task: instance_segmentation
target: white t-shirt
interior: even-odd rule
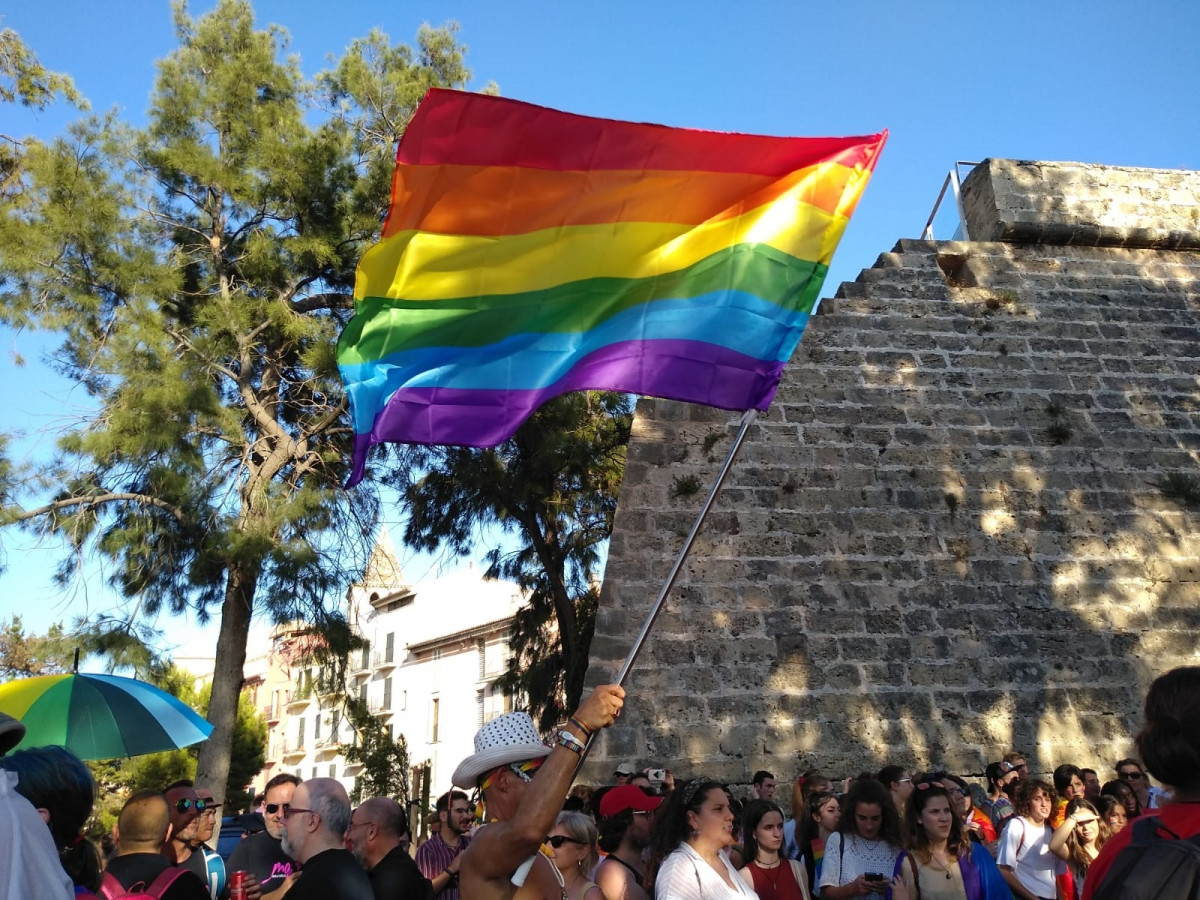
[[[72,882],[63,869],[49,829],[31,803],[17,792],[18,774],[0,769],[0,900],[27,900],[35,898],[50,900],[73,900],[75,894]]]
[[[654,900],[759,900],[757,893],[746,885],[723,851],[719,856],[734,886],[732,890],[715,870],[687,843],[681,843],[679,847],[666,857],[660,867],[655,880]]]
[[[1014,816],[1008,822],[1001,836],[997,860],[997,865],[1011,867],[1020,884],[1036,897],[1052,900],[1057,896],[1055,876],[1066,871],[1065,863],[1052,853],[1048,846],[1052,831],[1047,823],[1039,827],[1024,817]]]
[[[845,885],[863,874],[872,873],[882,874],[889,882],[901,849],[882,840],[868,841],[855,834],[846,834],[844,854],[842,847],[843,833],[834,832],[826,839],[819,883],[820,887]]]

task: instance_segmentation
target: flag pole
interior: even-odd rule
[[[700,510],[691,530],[680,549],[673,566],[667,576],[617,676],[615,683],[623,687],[631,670],[637,659],[643,644],[662,608],[666,599],[723,484],[746,436],[757,415],[757,410],[751,408],[743,414],[739,430],[723,464]]]
[[[663,584],[615,680],[616,684],[623,687],[636,661],[646,638],[651,630],[708,514],[757,415],[757,410],[751,409],[743,414],[738,432],[723,464],[699,512],[690,532],[682,545],[674,563]],[[587,741],[576,765],[575,773],[576,777],[593,745],[592,741]]]

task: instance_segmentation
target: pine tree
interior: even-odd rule
[[[11,201],[0,210],[0,321],[59,332],[64,340],[52,363],[86,390],[95,408],[59,441],[57,458],[33,470],[0,468],[1,521],[65,538],[64,576],[88,553],[111,560],[113,585],[150,616],[162,609],[220,617],[214,679],[207,717],[216,729],[201,750],[197,778],[215,787],[226,782],[251,615],[307,620],[321,627],[341,625],[340,614],[325,607],[363,567],[377,516],[378,497],[369,483],[344,492],[352,433],[335,361],[335,339],[350,312],[356,258],[377,235],[387,201],[395,142],[428,85],[463,86],[469,79],[454,27],[421,30],[416,51],[394,46],[378,31],[351,46],[333,70],[307,82],[286,50],[286,33],[280,28],[257,29],[246,0],[224,0],[199,20],[175,7],[179,47],[161,63],[145,128],[132,128],[111,115],[86,117],[56,141],[28,144]]]

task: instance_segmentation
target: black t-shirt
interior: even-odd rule
[[[150,853],[134,853],[118,856],[111,860],[106,869],[127,891],[141,881],[148,889],[158,875],[170,867],[167,859],[160,854]],[[193,873],[185,869],[164,894],[162,900],[211,900],[207,889],[202,881]]]
[[[432,885],[421,873],[414,860],[397,845],[372,869],[368,873],[375,900],[430,900],[432,896]]]
[[[342,849],[330,849],[317,854],[306,861],[300,875],[287,893],[287,900],[374,900],[375,896],[368,876],[349,851]]]
[[[299,867],[282,849],[282,842],[264,831],[245,838],[238,843],[230,856],[226,866],[227,878],[227,886],[234,871],[247,871],[259,881],[264,894],[278,889],[292,872],[298,871]]]

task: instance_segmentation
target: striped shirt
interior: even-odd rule
[[[433,833],[431,837],[419,847],[416,853],[415,860],[423,876],[431,881],[443,872],[457,856],[469,846],[470,838],[464,834],[460,838],[460,846],[456,847],[446,844],[439,831]],[[459,900],[459,893],[457,885],[445,888],[438,896],[442,900]]]

